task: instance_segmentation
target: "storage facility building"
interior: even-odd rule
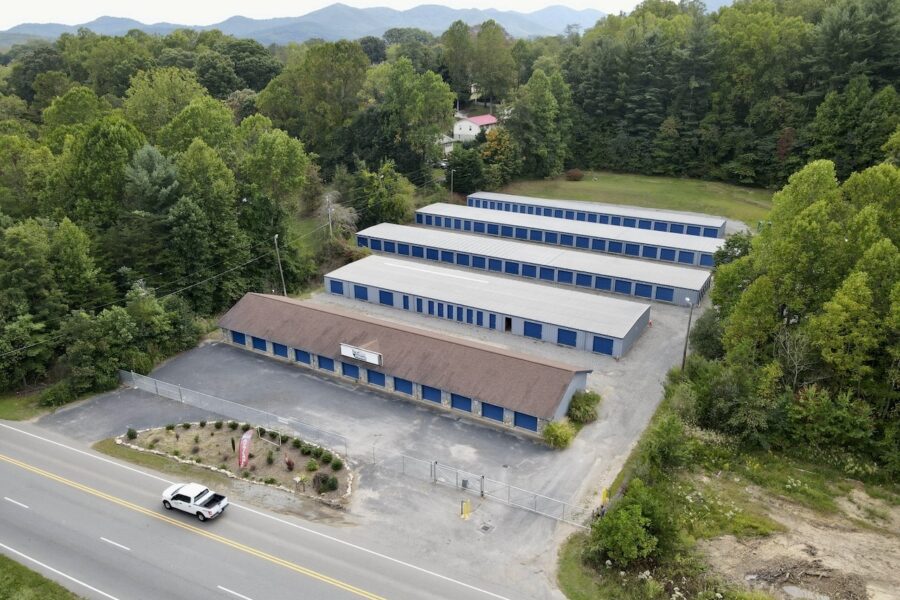
[[[376,252],[398,255],[560,284],[683,305],[698,304],[710,287],[711,275],[705,270],[631,259],[609,255],[588,253],[548,246],[453,232],[382,223],[356,233],[358,246],[368,248]]]
[[[440,203],[436,203],[416,210],[416,223],[424,225],[521,240],[658,261],[710,268],[714,265],[713,254],[723,245],[724,240],[608,225],[518,213],[499,213],[494,210]]]
[[[621,206],[585,201],[560,200],[539,198],[479,191],[468,196],[467,202],[468,206],[573,220],[673,233],[724,239],[726,220],[722,217],[645,208]]]
[[[334,294],[436,317],[525,336],[574,348],[618,357],[624,355],[649,323],[650,307],[645,304],[507,278],[430,265],[418,262],[373,255],[349,264],[325,275],[326,290]]]
[[[561,418],[567,411],[573,393],[585,387],[589,370],[514,353],[482,344],[279,296],[248,293],[218,321],[229,344],[410,399],[438,408],[478,419],[489,424],[538,434],[547,422]]]

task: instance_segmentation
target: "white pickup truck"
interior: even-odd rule
[[[224,495],[214,493],[204,486],[196,483],[182,483],[172,485],[162,493],[162,502],[165,509],[170,510],[174,508],[195,516],[202,522],[216,517],[223,513],[229,503]]]

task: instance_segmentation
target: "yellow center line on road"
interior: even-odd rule
[[[284,559],[272,555],[235,541],[182,522],[77,482],[73,481],[10,457],[0,454],[0,460],[73,488],[131,510],[175,526],[280,566],[333,586],[369,600],[386,600],[382,597]]]

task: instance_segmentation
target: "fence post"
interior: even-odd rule
[[[433,477],[433,483],[437,484],[437,471],[438,461],[434,460],[433,463],[432,475]]]
[[[481,476],[480,487],[480,495],[482,498],[484,497],[485,477],[484,475]]]

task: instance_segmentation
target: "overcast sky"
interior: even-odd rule
[[[283,0],[217,0],[213,2],[197,2],[189,0],[151,0],[147,1],[97,0],[7,0],[0,12],[0,31],[25,22],[52,22],[72,25],[87,22],[104,15],[133,18],[148,24],[163,21],[192,25],[205,25],[219,22],[231,16],[238,15],[256,18],[299,16],[333,3],[334,0],[305,0],[290,2]],[[578,9],[593,8],[609,13],[628,11],[637,4],[639,0],[492,0],[485,2],[458,0],[344,0],[345,4],[358,7],[387,6],[398,9],[404,9],[427,3],[441,4],[457,8],[494,8],[502,10],[534,11],[553,4],[562,4]]]

